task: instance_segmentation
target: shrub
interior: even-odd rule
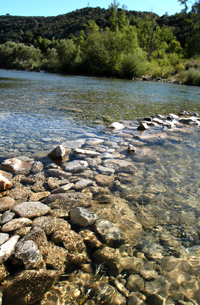
[[[186,84],[193,85],[200,85],[200,70],[192,68],[191,68],[187,71],[186,72]]]

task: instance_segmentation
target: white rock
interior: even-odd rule
[[[12,254],[14,251],[16,245],[20,237],[19,235],[15,235],[12,237],[6,242],[0,246],[0,263],[2,263],[6,261]]]
[[[118,122],[112,122],[108,127],[109,129],[113,129],[118,130],[123,129],[125,126],[122,124]]]

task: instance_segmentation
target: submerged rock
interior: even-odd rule
[[[89,225],[91,225],[98,219],[98,215],[91,211],[91,210],[80,207],[76,207],[70,211],[70,219],[73,224],[77,224],[81,226],[86,227]]]
[[[120,229],[115,226],[110,221],[102,219],[100,219],[95,222],[95,230],[100,234],[103,239],[108,245],[115,246],[120,246],[120,245],[125,243],[125,237],[121,231],[120,230]]]
[[[40,271],[32,270],[25,270],[5,282],[4,283],[3,304],[8,305],[13,304],[18,305],[22,305],[33,304],[37,301],[41,299],[44,295],[53,285],[57,281],[58,277],[58,272],[51,270],[38,270]]]

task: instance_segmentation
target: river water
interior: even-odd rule
[[[16,156],[20,155],[41,158],[59,143],[69,140],[85,137],[89,135],[106,136],[110,146],[115,149],[117,143],[120,153],[126,154],[123,149],[126,145],[128,135],[117,133],[105,133],[106,127],[111,121],[120,121],[134,129],[138,124],[138,120],[143,117],[154,116],[158,113],[165,115],[172,113],[178,114],[182,110],[200,113],[200,88],[173,84],[123,80],[57,75],[45,73],[10,71],[0,71],[0,159],[2,160],[10,156]],[[156,240],[159,228],[181,240],[181,244],[191,252],[200,253],[200,131],[198,126],[187,126],[186,128],[175,130],[165,129],[164,136],[153,138],[149,137],[141,139],[133,137],[132,143],[138,146],[137,154],[128,157],[135,165],[136,170],[131,180],[123,174],[112,190],[116,195],[126,199],[136,214],[140,212],[139,219],[146,230],[151,233],[151,238]],[[143,210],[143,216],[141,216],[141,206]]]

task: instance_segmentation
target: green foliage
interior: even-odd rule
[[[186,73],[186,84],[191,85],[200,85],[200,70],[192,68],[190,68]]]
[[[78,55],[78,49],[73,40],[69,39],[62,39],[58,45],[57,47],[57,51],[59,59],[61,66],[64,71],[68,71],[72,63]]]
[[[12,68],[19,69],[31,69],[31,67],[36,68],[37,68],[40,63],[41,57],[41,51],[37,49],[36,49],[32,46],[27,46],[21,43],[18,44],[13,42],[6,42],[5,44],[0,47],[0,66],[3,68],[9,68],[14,69]]]

